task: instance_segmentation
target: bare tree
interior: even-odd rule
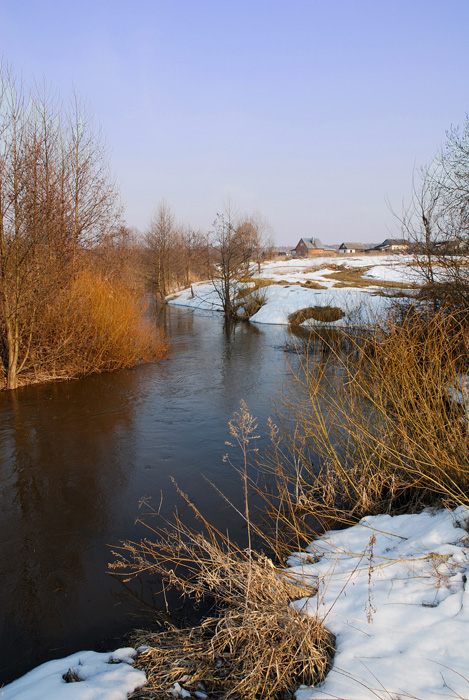
[[[412,202],[402,218],[403,233],[414,243],[416,262],[426,280],[426,293],[440,303],[454,303],[469,309],[469,270],[467,258],[469,251],[469,119],[463,130],[451,129],[447,134],[447,141],[442,151],[438,153],[430,165],[420,170],[414,189]]]
[[[80,250],[112,234],[119,218],[118,199],[113,183],[107,176],[108,172],[100,142],[95,140],[77,105],[72,118],[65,117],[45,89],[38,94],[26,94],[8,68],[0,67],[0,352],[7,389],[16,388],[20,374],[30,361],[39,323],[44,323],[48,306],[73,278],[72,262],[76,260]],[[64,129],[64,123],[69,123],[70,130]],[[42,327],[42,338],[48,336]]]
[[[175,218],[171,208],[166,201],[162,200],[153,215],[145,236],[147,255],[148,280],[153,293],[163,299],[167,296],[171,287],[171,281],[179,232],[176,227]]]
[[[120,222],[121,210],[117,188],[110,175],[106,147],[100,130],[95,128],[93,121],[87,109],[76,95],[73,96],[71,112],[69,116],[66,147],[67,151],[67,171],[70,202],[72,206],[71,213],[73,252],[75,258],[80,245],[89,246],[97,243],[117,229]]]
[[[236,228],[246,237],[251,251],[251,259],[256,263],[258,274],[261,270],[261,265],[272,248],[273,244],[271,235],[272,231],[270,224],[259,212],[255,212],[251,215],[242,217]]]
[[[28,120],[28,115],[22,88],[14,84],[10,71],[3,71],[0,77],[0,139],[0,279],[3,365],[8,388],[15,388],[20,367],[20,347],[26,325],[31,320],[29,310],[34,272],[33,253],[37,240],[38,227],[29,225],[34,218],[35,202],[31,197],[30,186],[36,180],[36,169],[37,145],[36,134]]]
[[[162,200],[155,211],[145,235],[145,252],[147,284],[150,291],[162,300],[170,293],[182,287],[187,287],[195,281],[208,278],[210,274],[210,267],[207,250],[207,238],[200,231],[196,231],[189,225],[184,227],[178,224],[171,208],[166,201]]]
[[[199,231],[194,230],[191,226],[187,226],[180,231],[180,243],[178,255],[181,263],[178,278],[183,287],[189,287],[193,282],[209,278],[211,274],[207,244],[207,237]]]
[[[220,300],[226,320],[233,320],[236,316],[236,305],[235,301],[239,288],[240,278],[246,273],[252,254],[252,243],[250,238],[246,233],[246,227],[239,227],[231,211],[228,207],[224,214],[218,214],[213,225],[211,236],[211,241],[216,253],[215,265],[213,269],[211,280]]]

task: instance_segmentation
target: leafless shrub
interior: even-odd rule
[[[142,361],[157,361],[165,355],[168,345],[164,333],[145,318],[145,308],[139,293],[125,288],[119,281],[111,282],[97,272],[82,270],[66,288],[57,293],[54,303],[46,305],[32,332],[32,342],[22,371],[26,382],[57,378],[72,378],[93,373],[130,367]]]

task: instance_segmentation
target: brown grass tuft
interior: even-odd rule
[[[237,317],[242,320],[249,320],[266,302],[267,297],[265,291],[254,290],[249,295],[245,295],[242,301],[237,308]]]
[[[67,683],[69,683],[80,682],[84,680],[73,670],[69,668],[67,672],[62,676],[63,680]]]
[[[301,283],[301,286],[306,288],[313,289],[324,289],[325,287],[318,282],[308,279]]]
[[[274,566],[269,558],[253,555],[236,562],[232,570],[232,561],[225,570],[225,576],[236,577],[232,598],[221,607],[218,615],[206,618],[201,625],[187,629],[170,628],[160,633],[139,633],[132,642],[137,646],[143,644],[150,647],[138,656],[138,665],[147,673],[148,683],[135,697],[142,698],[167,697],[166,693],[176,683],[191,691],[203,688],[211,698],[281,698],[291,694],[302,683],[310,685],[320,682],[326,675],[332,650],[332,639],[315,617],[309,617],[290,606],[291,601],[305,595],[312,595],[314,591],[301,585]],[[210,578],[215,587],[226,585],[216,574]],[[214,560],[220,559],[220,552],[214,552]]]
[[[292,313],[288,319],[290,327],[300,326],[305,321],[311,319],[319,322],[328,323],[334,322],[341,319],[345,315],[340,307],[334,307],[326,305],[327,306],[318,306],[305,308]]]

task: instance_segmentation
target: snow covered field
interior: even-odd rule
[[[326,276],[332,272],[337,271],[337,266],[356,269],[363,267],[371,268],[364,276],[381,281],[410,282],[415,281],[415,276],[421,277],[412,266],[412,256],[404,255],[374,256],[369,255],[365,256],[330,257],[310,258],[296,258],[284,261],[273,261],[265,263],[260,274],[255,276],[271,279],[275,281],[302,282],[309,280],[317,282],[325,286],[332,287],[337,283]]]
[[[332,325],[355,325],[369,322],[382,315],[392,302],[390,298],[381,295],[380,282],[393,282],[415,284],[420,278],[418,271],[410,265],[412,259],[408,256],[356,256],[343,260],[339,258],[301,259],[270,262],[263,265],[261,272],[253,276],[272,280],[273,284],[262,288],[261,292],[266,295],[266,302],[259,311],[250,318],[251,323],[264,324],[278,324],[287,325],[289,315],[294,312],[312,306],[333,306],[341,308],[344,313],[344,317]],[[189,289],[184,290],[170,299],[169,304],[207,310],[221,310],[220,300],[210,281],[196,284]],[[330,267],[340,265],[347,269],[364,267],[368,268],[363,275],[367,280],[373,280],[377,284],[361,288],[337,286],[341,280],[328,278],[327,275],[338,270]],[[324,289],[309,289],[299,285],[308,281],[320,284]]]

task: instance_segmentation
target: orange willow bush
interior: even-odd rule
[[[70,298],[69,317],[73,325],[76,347],[78,351],[77,364],[83,374],[100,371],[126,368],[141,362],[155,361],[161,359],[167,351],[168,345],[165,335],[144,317],[148,307],[138,294],[117,284],[112,284],[98,274],[85,271],[72,283]]]
[[[167,353],[168,342],[163,331],[156,326],[146,315],[147,307],[140,295],[120,283],[110,281],[99,273],[85,269],[74,278],[69,286],[59,291],[54,302],[47,305],[40,317],[32,322],[29,335],[23,338],[23,352],[27,360],[24,364],[22,379],[23,383],[58,378],[72,378],[98,372],[127,368],[142,362],[158,361]]]

